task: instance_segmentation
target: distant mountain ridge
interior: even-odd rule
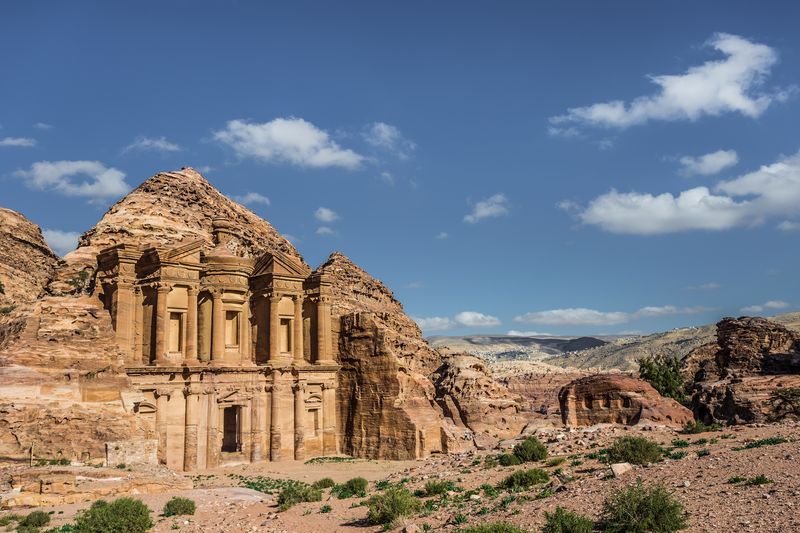
[[[454,353],[467,353],[478,356],[490,361],[521,360],[539,360],[579,350],[584,350],[605,345],[608,341],[597,337],[525,336],[495,335],[474,335],[470,336],[434,336],[428,338],[429,343],[438,350]]]

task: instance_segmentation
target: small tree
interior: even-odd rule
[[[150,517],[150,509],[140,500],[132,498],[124,497],[109,503],[103,500],[95,501],[90,508],[77,514],[74,529],[75,533],[99,533],[103,532],[136,533],[143,533],[153,527],[153,523]]]
[[[397,487],[391,487],[381,494],[377,494],[371,497],[367,500],[368,512],[367,521],[373,524],[388,526],[400,518],[412,515],[420,509],[421,505],[420,500],[413,496],[408,489]]]
[[[626,436],[617,439],[608,451],[608,455],[609,461],[613,463],[626,462],[633,464],[643,465],[656,462],[661,458],[663,451],[658,444],[643,437]]]
[[[565,510],[561,507],[557,507],[554,513],[545,512],[546,522],[541,533],[592,533],[594,526],[593,521],[579,514]]]
[[[672,533],[686,528],[688,524],[688,516],[682,504],[662,485],[656,485],[652,487],[645,487],[639,478],[636,485],[614,491],[604,501],[601,515],[602,531],[612,533]]]
[[[639,373],[640,377],[648,382],[663,396],[672,398],[680,402],[684,401],[685,395],[685,388],[683,378],[680,371],[680,361],[674,357],[663,356],[647,356],[639,360]]]
[[[196,509],[196,505],[194,501],[190,499],[181,497],[172,497],[165,505],[163,509],[163,515],[167,517],[181,515],[194,515]]]
[[[536,437],[528,437],[523,441],[514,446],[512,453],[520,459],[520,461],[525,462],[539,461],[545,459],[547,456],[547,449],[544,444],[539,441]]]

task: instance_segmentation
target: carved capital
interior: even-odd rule
[[[162,396],[166,396],[168,399],[175,391],[176,390],[169,388],[159,388],[154,391],[155,393],[156,398],[158,398]]]

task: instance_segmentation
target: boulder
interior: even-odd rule
[[[717,342],[703,346],[689,353],[682,361],[683,373],[693,377],[692,393],[692,406],[695,416],[707,423],[740,423],[771,422],[783,419],[800,417],[800,335],[775,322],[759,317],[724,318],[717,325]]]
[[[572,427],[589,426],[602,423],[633,425],[644,422],[675,427],[682,427],[693,419],[691,412],[671,398],[663,398],[648,382],[623,374],[598,374],[577,379],[562,388],[559,394],[559,400],[563,424]]]

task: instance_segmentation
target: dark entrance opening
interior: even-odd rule
[[[223,408],[223,431],[222,452],[241,452],[241,407],[237,406]]]

